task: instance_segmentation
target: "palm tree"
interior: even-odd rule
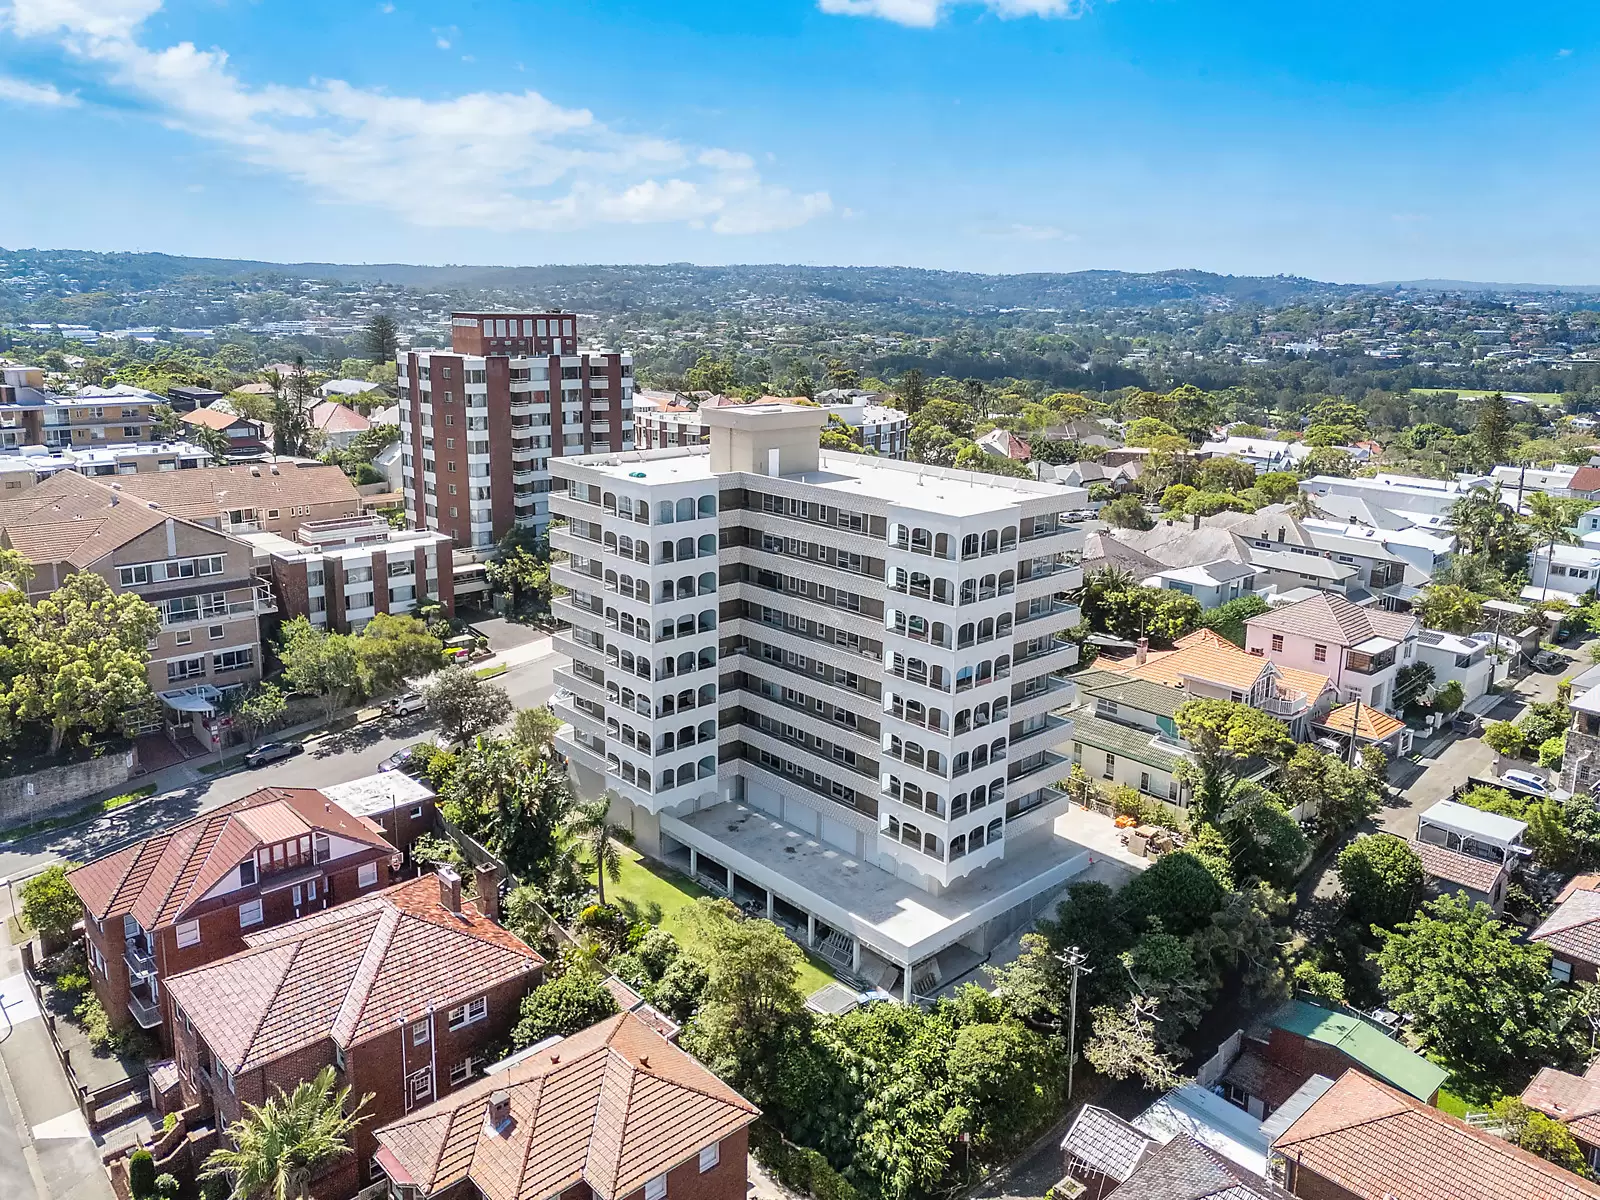
[[[590,864],[596,871],[599,904],[605,906],[604,881],[609,877],[614,883],[620,881],[622,856],[618,845],[632,845],[635,837],[631,830],[613,823],[610,817],[613,795],[609,793],[597,799],[578,804],[569,815],[563,825],[564,832],[585,851]]]
[[[1528,501],[1529,514],[1523,521],[1528,531],[1547,546],[1545,578],[1541,600],[1548,598],[1549,579],[1553,568],[1553,550],[1557,543],[1572,543],[1576,541],[1565,506],[1545,492],[1534,492]]]
[[[1513,515],[1492,489],[1480,486],[1472,488],[1468,495],[1455,502],[1450,511],[1450,523],[1467,552],[1492,558],[1496,538],[1513,521]]]
[[[1317,497],[1310,492],[1301,490],[1288,502],[1287,510],[1290,515],[1298,519],[1304,519],[1324,516],[1323,512],[1316,503]]]
[[[323,1068],[314,1079],[301,1082],[287,1095],[281,1089],[261,1106],[245,1104],[245,1115],[226,1130],[234,1149],[218,1148],[208,1156],[200,1178],[222,1177],[232,1183],[231,1200],[307,1200],[311,1181],[331,1162],[351,1152],[347,1138],[365,1118],[361,1112],[374,1097],[367,1093],[351,1112],[345,1111],[351,1088],[335,1089],[336,1077],[332,1066]]]

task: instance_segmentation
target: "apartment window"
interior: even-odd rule
[[[124,587],[136,586],[144,584],[148,584],[152,581],[151,568],[149,564],[119,568],[119,584]]]
[[[358,870],[358,886],[362,888],[373,886],[377,881],[377,863],[367,863],[360,866]]]
[[[450,1030],[456,1030],[483,1019],[487,1016],[487,997],[479,997],[466,1004],[450,1009],[448,1015],[448,1022]]]
[[[470,1056],[451,1067],[450,1076],[450,1082],[453,1087],[463,1084],[469,1080],[475,1072],[476,1066],[476,1059]]]
[[[412,1025],[412,1046],[421,1046],[429,1041],[429,1023],[425,1020],[417,1022]]]
[[[173,683],[194,678],[202,678],[205,674],[205,659],[203,655],[197,657],[168,661],[167,666],[168,683]]]
[[[1325,662],[1327,659],[1327,646],[1324,644],[1314,644],[1314,660],[1318,662]]]
[[[433,1093],[431,1068],[426,1067],[410,1075],[408,1082],[408,1089],[410,1101],[414,1104],[431,1097]]]
[[[1150,784],[1150,777],[1148,772],[1140,772],[1140,791],[1146,793],[1150,793],[1151,789]]]
[[[409,815],[411,819],[422,819],[424,812],[423,806],[419,805],[412,808]]]
[[[644,1200],[664,1200],[667,1194],[667,1176],[663,1174],[652,1179],[647,1182],[644,1189]]]
[[[176,935],[176,943],[179,948],[185,948],[199,944],[200,940],[200,929],[198,919],[177,924],[175,931]]]
[[[208,636],[209,640],[221,640],[224,636],[224,627],[221,625],[208,626]]]
[[[313,834],[314,863],[321,864],[327,862],[331,856],[331,842],[326,834]]]
[[[1271,637],[1271,647],[1273,651],[1282,651],[1284,648],[1284,637],[1280,634],[1273,634]]]
[[[720,1160],[720,1143],[715,1143],[700,1150],[699,1155],[699,1172],[704,1173],[717,1166]]]
[[[259,898],[240,905],[239,910],[239,920],[241,929],[261,924],[263,920],[262,902]]]
[[[214,670],[219,674],[248,669],[254,665],[254,648],[244,648],[214,654]]]
[[[1103,778],[1108,780],[1114,778],[1116,759],[1114,754],[1108,752],[1105,756],[1105,766],[1103,774]]]
[[[180,631],[175,634],[175,644],[179,646],[186,646],[192,643],[192,632],[187,630]]]
[[[240,882],[241,886],[249,886],[257,882],[256,864],[254,859],[248,859],[241,863],[239,869]]]

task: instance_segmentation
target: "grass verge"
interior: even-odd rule
[[[479,669],[473,672],[477,678],[488,680],[495,678],[506,673],[510,668],[505,664],[500,664],[495,666]]]
[[[687,912],[699,897],[711,894],[693,881],[650,862],[636,851],[626,847],[619,847],[623,856],[621,882],[606,881],[607,900],[618,905],[636,919],[646,921],[667,930],[683,944],[693,940]],[[807,953],[800,967],[800,985],[806,996],[833,981],[836,977],[819,958]]]

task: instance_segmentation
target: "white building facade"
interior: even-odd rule
[[[573,662],[556,674],[573,695],[556,709],[570,725],[558,738],[582,794],[614,793],[642,848],[759,905],[871,980],[885,969],[906,992],[956,942],[975,952],[1031,915],[1042,894],[1087,866],[1083,846],[1057,835],[1068,798],[1053,785],[1067,774],[1072,685],[1057,674],[1077,662],[1077,647],[1058,636],[1080,621],[1064,594],[1080,586],[1082,533],[1062,518],[1085,501],[1081,490],[818,451],[825,410],[777,403],[703,410],[711,445],[556,461],[552,512],[569,522],[550,542],[569,557],[551,576],[571,592],[555,608],[573,627],[555,643]]]

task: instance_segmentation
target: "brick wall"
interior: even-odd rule
[[[40,771],[0,778],[0,831],[64,812],[81,805],[86,798],[129,781],[137,768],[137,757],[133,748],[81,762],[50,767]]]
[[[1288,1191],[1302,1200],[1366,1200],[1362,1196],[1295,1164],[1291,1164]]]

